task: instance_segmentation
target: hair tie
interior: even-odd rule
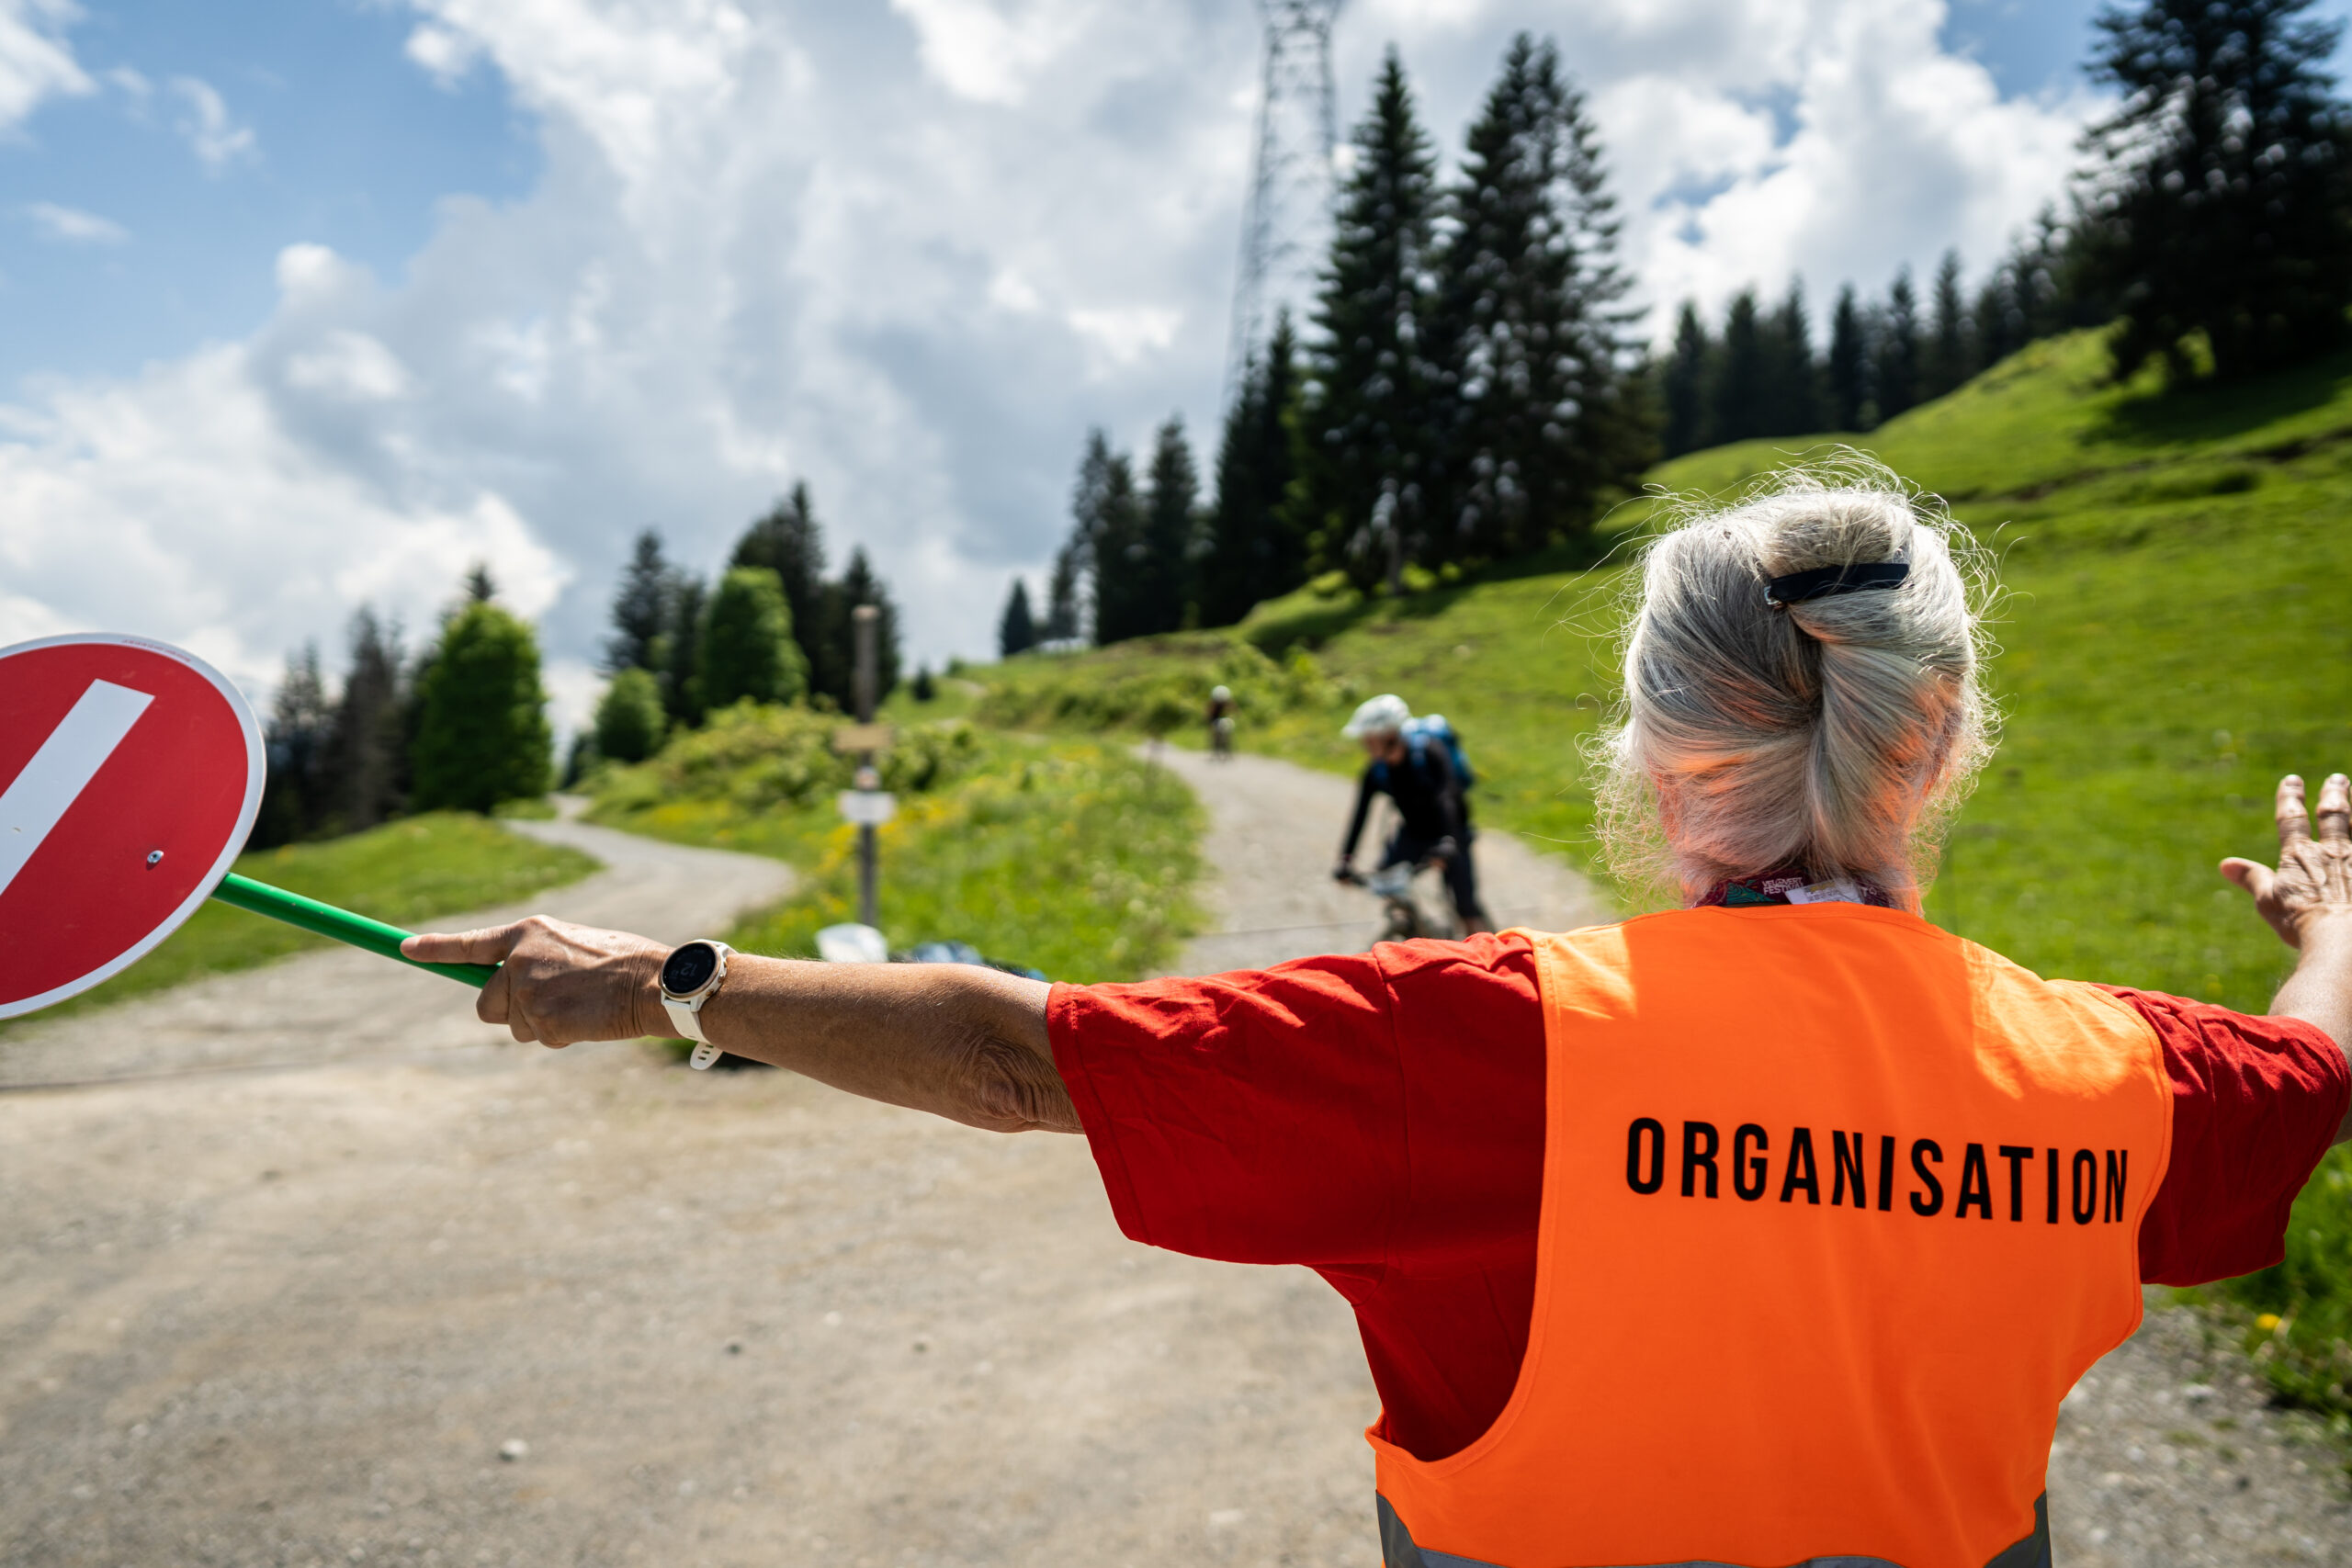
[[[1904,561],[1856,563],[1809,570],[1768,579],[1766,602],[1775,609],[1821,597],[1873,590],[1890,590],[1899,586],[1906,580],[1910,565]]]

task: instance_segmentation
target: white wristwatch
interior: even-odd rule
[[[700,1021],[699,1010],[721,987],[733,950],[726,944],[710,939],[698,939],[679,946],[669,954],[661,971],[659,983],[663,1008],[681,1036],[697,1042],[689,1062],[695,1070],[708,1069],[723,1052],[711,1043]]]

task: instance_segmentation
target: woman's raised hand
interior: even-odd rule
[[[2291,773],[2279,782],[2275,814],[2279,840],[2279,861],[2276,869],[2234,856],[2221,862],[2222,874],[2254,897],[2256,908],[2290,947],[2301,948],[2314,925],[2323,920],[2352,921],[2352,783],[2341,773],[2328,776],[2319,796],[2315,839],[2311,816],[2306,810],[2304,780]]]

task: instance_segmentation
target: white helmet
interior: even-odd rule
[[[1384,694],[1367,700],[1360,705],[1342,729],[1343,737],[1356,739],[1369,733],[1399,732],[1411,718],[1409,707],[1401,697],[1392,694]]]
[[[1218,702],[1227,702],[1231,700],[1231,694],[1228,688],[1221,683],[1213,687],[1211,694],[1212,699]]]

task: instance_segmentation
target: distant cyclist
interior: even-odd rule
[[[1478,898],[1471,851],[1474,830],[1470,822],[1464,771],[1455,764],[1450,731],[1432,725],[1417,728],[1408,704],[1391,693],[1363,702],[1341,732],[1362,742],[1369,760],[1360,780],[1358,797],[1333,875],[1341,881],[1351,879],[1353,857],[1374,795],[1385,793],[1395,804],[1402,822],[1382,853],[1381,868],[1431,860],[1439,863],[1465,935],[1494,930]]]
[[[1236,704],[1228,687],[1219,683],[1213,688],[1205,716],[1208,728],[1212,757],[1228,760],[1232,754]]]

